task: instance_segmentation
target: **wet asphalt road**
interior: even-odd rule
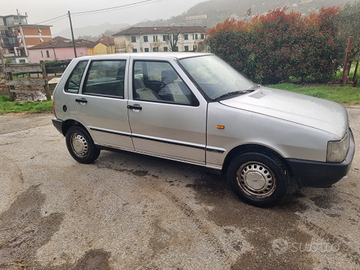
[[[82,165],[73,160],[67,151],[64,138],[51,124],[52,115],[42,114],[38,115],[12,115],[0,116],[0,269],[112,269],[280,269],[360,270],[360,185],[359,181],[360,155],[358,150],[349,175],[329,189],[291,188],[287,197],[281,205],[270,209],[260,209],[244,204],[235,196],[225,178],[217,174],[198,167],[124,152],[116,153],[103,151],[97,161],[90,165]],[[360,142],[360,106],[347,107],[356,142]]]

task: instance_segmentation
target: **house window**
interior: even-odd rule
[[[158,52],[158,47],[154,47],[153,50],[153,52]]]
[[[136,41],[136,36],[131,36],[131,42],[135,43]]]
[[[178,46],[176,46],[175,49],[175,51],[178,51]]]
[[[145,52],[149,52],[149,48],[145,48]]]
[[[190,39],[188,38],[188,34],[185,34],[184,37],[185,41],[186,40]]]
[[[43,59],[43,52],[41,50],[41,56]]]
[[[50,55],[48,50],[46,50],[47,59],[48,58],[50,58]]]
[[[144,36],[144,38],[143,36],[144,42],[148,42],[148,36]]]
[[[189,51],[189,46],[184,46],[185,51]]]
[[[173,38],[174,41],[178,39],[178,35],[176,33],[175,35],[174,33]]]
[[[169,36],[167,35],[163,35],[163,41],[168,41],[169,40]]]
[[[201,39],[204,39],[205,37],[205,35],[203,34],[201,34]]]
[[[134,53],[138,52],[137,51],[137,49],[135,48],[131,51]]]
[[[196,40],[198,39],[198,34],[193,34],[193,39]]]
[[[158,40],[158,37],[157,36],[153,36],[153,40],[154,42]]]
[[[168,51],[168,47],[164,47],[164,52],[167,52]]]

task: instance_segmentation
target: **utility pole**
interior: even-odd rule
[[[73,45],[75,58],[77,58],[76,48],[75,43],[73,30],[71,18],[70,11],[68,11],[69,20],[70,24],[71,33],[72,37],[72,41]]]

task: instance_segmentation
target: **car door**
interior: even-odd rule
[[[78,117],[86,127],[90,133],[96,145],[98,145],[126,150],[134,150],[133,146],[130,127],[128,121],[127,96],[127,91],[125,91],[127,84],[124,80],[126,73],[126,59],[116,59],[112,60],[106,59],[96,59],[91,61],[88,65],[85,76],[83,80],[81,91],[74,100],[77,105],[77,111]],[[71,85],[71,76],[69,82]]]
[[[149,154],[192,163],[205,164],[206,128],[206,112],[207,104],[199,93],[191,90],[189,85],[193,86],[191,82],[175,61],[170,61],[145,60],[135,56],[131,61],[132,68],[130,76],[132,95],[129,99],[128,105],[129,113],[129,119],[134,146],[136,151]]]

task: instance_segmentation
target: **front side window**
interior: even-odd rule
[[[135,48],[131,51],[135,53],[137,52],[137,49]]]
[[[131,36],[131,42],[134,43],[136,42],[136,36]]]
[[[255,89],[256,85],[233,68],[223,60],[213,55],[209,56],[205,56],[180,59],[181,64],[208,97],[213,100],[216,100],[220,98],[228,98],[247,93]]]
[[[83,74],[88,61],[80,61],[76,66],[70,75],[65,85],[65,92],[74,93],[78,93],[79,91],[80,86]]]
[[[144,42],[148,42],[148,36],[144,36],[144,38],[143,36]]]
[[[189,51],[189,46],[184,46],[185,51]]]
[[[188,38],[188,34],[185,34],[184,37],[185,41],[186,40],[190,39]]]
[[[87,73],[83,90],[83,94],[91,95],[104,96],[109,96],[121,98],[124,98],[124,83],[126,60],[100,60],[98,61],[92,61],[89,68]]]
[[[189,105],[195,105],[197,101],[193,94],[174,69],[168,62],[146,61],[137,61],[134,63],[133,80],[133,96],[135,100],[142,100]]]

